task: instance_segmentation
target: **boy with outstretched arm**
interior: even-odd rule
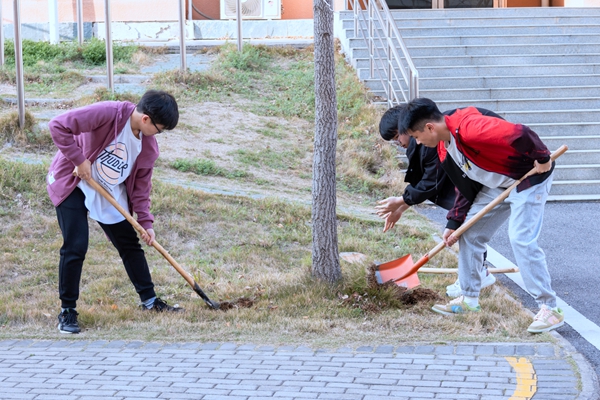
[[[56,209],[57,217],[63,238],[59,263],[59,294],[61,305],[58,328],[62,333],[80,333],[80,328],[77,319],[76,303],[79,297],[79,288],[84,259],[88,248],[89,232],[87,216],[97,221],[120,255],[127,273],[139,296],[144,310],[167,311],[179,311],[156,296],[147,261],[135,230],[123,215],[85,181],[92,178],[102,186],[126,209],[136,213],[138,222],[147,232],[142,238],[146,244],[151,245],[155,238],[153,227],[154,218],[150,211],[151,180],[154,164],[160,153],[155,135],[174,128],[177,124],[179,116],[177,103],[173,96],[163,91],[150,90],[144,94],[137,105],[126,101],[105,101],[69,111],[54,118],[49,123],[51,136],[59,150],[52,161],[46,179],[48,193]]]
[[[456,188],[443,169],[436,149],[427,147],[417,143],[407,132],[398,130],[398,123],[406,107],[406,103],[389,108],[383,115],[380,121],[379,128],[381,137],[393,145],[405,148],[408,164],[404,180],[408,183],[402,196],[394,196],[378,201],[375,211],[384,221],[384,233],[392,228],[401,217],[404,212],[413,205],[420,204],[428,200],[446,210],[450,210],[446,219],[456,219],[459,213],[454,211],[455,207],[462,207],[463,205],[455,204],[456,196]],[[454,283],[446,287],[446,294],[450,297],[459,297],[462,293],[459,278]],[[495,284],[496,278],[485,269],[485,275],[482,279],[482,289]],[[501,118],[497,114],[485,109],[479,109],[483,114]],[[452,115],[457,110],[449,110],[443,114]],[[460,217],[459,224],[463,221]],[[486,254],[484,253],[484,265]]]
[[[474,198],[464,218],[469,219],[493,200],[512,184],[535,167],[537,173],[524,180],[510,194],[506,200],[485,215],[457,239],[452,233],[460,225],[450,219],[442,237],[448,247],[459,242],[459,276],[462,295],[446,305],[433,305],[433,311],[446,315],[480,311],[478,299],[481,287],[482,256],[487,244],[499,227],[508,219],[510,240],[516,260],[527,289],[534,297],[540,308],[527,330],[532,333],[546,332],[564,325],[564,315],[556,304],[556,295],[552,288],[544,253],[536,242],[541,230],[545,203],[552,184],[554,163],[550,161],[550,152],[535,132],[526,126],[483,115],[474,106],[459,110],[449,116],[444,116],[432,100],[418,97],[408,103],[399,123],[399,130],[408,132],[416,141],[428,147],[437,148],[444,169],[459,191],[459,197]],[[480,183],[481,187],[475,191],[472,182]]]

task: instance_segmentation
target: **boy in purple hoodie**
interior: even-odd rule
[[[49,122],[51,136],[59,150],[51,163],[46,180],[48,193],[56,209],[58,221],[63,237],[63,244],[60,250],[59,273],[59,295],[62,303],[58,327],[62,333],[80,333],[77,319],[76,302],[79,296],[79,286],[83,264],[88,247],[89,231],[87,216],[97,221],[118,252],[123,261],[127,273],[141,299],[143,309],[159,311],[179,311],[156,296],[148,265],[136,232],[129,222],[105,199],[85,181],[91,177],[101,185],[126,209],[137,214],[137,220],[147,233],[141,237],[150,246],[156,237],[153,228],[154,218],[150,211],[151,180],[154,164],[160,153],[155,136],[165,130],[171,130],[177,125],[179,116],[177,103],[173,96],[163,91],[150,90],[145,93],[137,105],[128,102],[108,101],[102,102],[69,111],[56,117]]]

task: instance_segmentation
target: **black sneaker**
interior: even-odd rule
[[[161,299],[157,297],[154,302],[152,307],[150,308],[146,308],[146,307],[142,305],[143,310],[159,312],[179,312],[184,311],[184,309],[177,306],[177,305],[174,307],[169,305],[164,301]]]
[[[77,319],[78,313],[73,309],[67,309],[60,313],[58,317],[59,322],[58,327],[59,331],[63,333],[75,334],[80,332],[81,330],[78,324]]]

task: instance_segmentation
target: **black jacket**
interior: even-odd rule
[[[455,195],[455,188],[441,166],[436,148],[429,148],[417,143],[415,139],[411,137],[406,153],[408,160],[408,167],[406,172],[404,181],[409,183],[404,192],[403,198],[407,205],[413,205],[423,203],[426,199],[434,203],[447,210],[451,209],[454,203]]]

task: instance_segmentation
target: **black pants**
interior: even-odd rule
[[[84,202],[85,197],[81,189],[77,188],[56,208],[58,221],[63,235],[63,244],[60,250],[59,275],[59,294],[63,308],[75,308],[79,295],[80,280],[84,261],[87,252],[89,241],[89,230],[87,212]],[[147,300],[155,296],[154,287],[147,262],[136,232],[128,221],[124,221],[114,224],[99,224],[118,251],[129,277],[142,301]]]

